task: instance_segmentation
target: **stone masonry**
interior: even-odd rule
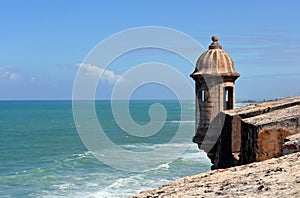
[[[297,139],[299,142],[299,138],[294,138],[294,146],[287,146],[292,145],[284,142],[292,142],[287,138],[294,134],[298,134],[300,131],[300,97],[294,97],[285,99],[257,104],[250,105],[243,108],[228,110],[220,113],[220,115],[225,116],[225,120],[220,137],[212,150],[208,154],[213,164],[213,168],[225,168],[238,165],[247,164],[252,162],[261,161],[275,157],[278,157],[288,153],[293,153],[292,148],[296,151],[298,150]]]

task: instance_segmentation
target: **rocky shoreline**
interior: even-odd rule
[[[182,178],[156,189],[144,191],[136,195],[130,196],[132,198],[137,198],[172,197],[229,197],[300,197],[300,152],[299,152],[272,159],[261,162],[257,162],[245,165],[233,167],[225,169],[219,169],[195,175]]]

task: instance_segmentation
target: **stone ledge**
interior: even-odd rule
[[[266,125],[270,123],[278,123],[286,120],[293,119],[299,119],[300,117],[300,106],[298,105],[294,105],[296,106],[287,107],[289,108],[280,109],[259,115],[253,117],[245,118],[247,119],[242,119],[243,122],[254,125],[258,126],[262,126]]]
[[[251,117],[262,114],[272,111],[280,109],[286,108],[300,104],[300,96],[298,96],[296,97],[287,98],[283,99],[274,101],[258,103],[259,104],[252,104],[242,108],[239,108],[225,111],[227,115],[234,116],[238,115],[242,118],[246,118]]]

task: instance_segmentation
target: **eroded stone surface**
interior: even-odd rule
[[[284,128],[264,128],[263,130],[259,131],[257,141],[257,158],[256,156],[257,161],[261,161],[269,159],[276,157],[280,157],[281,155],[281,149],[282,145],[284,142],[285,137],[291,135],[291,132],[283,129]]]
[[[296,134],[295,134],[291,136],[286,137],[284,141],[286,142],[282,145],[282,155],[286,155],[291,153],[300,152],[300,133]]]
[[[279,158],[275,158],[261,162],[258,162],[226,169],[220,169],[192,176],[185,177],[153,190],[144,191],[137,195],[130,196],[133,198],[137,198],[146,197],[150,198],[159,197],[222,197],[300,197],[300,153],[294,153]]]

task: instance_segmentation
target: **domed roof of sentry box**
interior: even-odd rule
[[[191,75],[211,75],[216,76],[214,75],[221,76],[231,76],[236,78],[240,76],[240,74],[236,72],[232,58],[230,57],[228,53],[223,50],[221,45],[218,42],[218,36],[214,36],[213,35],[212,40],[213,41],[209,47],[209,49],[200,56],[196,64],[196,68],[193,74]]]

